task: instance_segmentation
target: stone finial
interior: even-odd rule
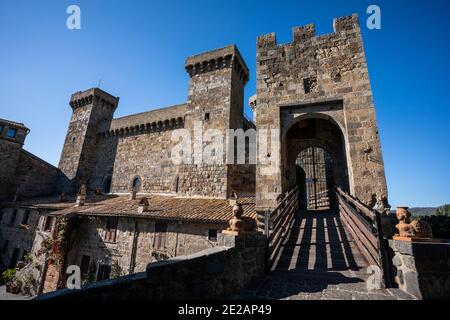
[[[248,217],[243,217],[243,212],[242,205],[237,203],[232,207],[233,216],[234,217],[229,220],[229,228],[226,230],[229,231],[237,232],[242,231],[249,232],[256,231],[257,225],[255,219]]]
[[[257,95],[255,94],[249,98],[249,105],[252,110],[252,111],[256,111],[255,110],[257,106]]]
[[[148,212],[146,211],[148,211],[149,203],[149,202],[147,197],[144,197],[140,199],[138,206],[138,213]]]
[[[132,187],[130,193],[129,200],[135,200],[136,198],[136,193],[137,195],[136,188],[134,187]]]
[[[408,207],[398,207],[396,213],[397,218],[400,222],[395,226],[397,230],[400,237],[411,238],[433,238],[431,227],[427,222],[419,220],[410,221],[411,215],[412,214],[408,211]]]
[[[230,205],[231,207],[235,206],[238,202],[238,197],[236,193],[234,192],[236,191],[232,191],[232,193],[230,199]]]
[[[80,188],[77,195],[82,195],[86,196],[87,192],[86,191],[86,185],[84,184],[83,183],[80,187]]]
[[[375,197],[375,204],[373,207],[373,209],[378,211],[379,212],[384,216],[389,216],[391,215],[390,208],[391,210],[391,206],[388,203],[388,201],[386,197],[381,194],[377,194]]]

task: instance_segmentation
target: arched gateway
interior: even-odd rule
[[[275,32],[258,38],[257,45],[257,94],[253,105],[257,130],[266,130],[271,132],[271,137],[279,137],[279,144],[276,138],[272,143],[267,161],[258,162],[256,172],[256,209],[258,213],[259,225],[262,229],[265,214],[276,208],[282,195],[286,194],[296,185],[297,173],[296,161],[301,152],[310,148],[320,148],[327,151],[333,162],[334,183],[368,206],[373,206],[375,198],[387,200],[387,190],[371,88],[359,24],[357,15],[335,19],[334,24],[334,33],[316,38],[314,25],[293,28],[293,42],[285,44],[277,44]],[[258,138],[258,148],[264,143]],[[307,188],[312,180],[307,177]]]
[[[258,135],[258,150],[270,150],[258,161],[256,169],[256,208],[259,228],[266,234],[268,243],[267,264],[271,269],[294,270],[301,273],[328,271],[360,270],[368,265],[376,265],[387,272],[380,212],[373,209],[376,203],[378,209],[387,203],[387,190],[380,144],[371,88],[359,24],[357,15],[334,19],[334,33],[317,37],[314,25],[293,28],[293,42],[285,44],[277,44],[275,33],[259,37],[257,41],[257,95],[250,101],[255,113],[255,122],[258,132],[270,132],[270,148],[265,142],[262,135]],[[333,251],[343,245],[346,249]]]
[[[335,206],[333,194],[333,189],[336,185],[345,190],[349,190],[347,156],[346,158],[345,140],[339,127],[332,122],[326,115],[317,115],[314,117],[310,115],[307,117],[301,116],[293,120],[283,137],[283,166],[285,169],[284,181],[285,189],[291,189],[298,185],[300,192],[300,202],[302,207],[309,210],[326,210]]]

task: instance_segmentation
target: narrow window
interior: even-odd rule
[[[25,210],[24,214],[23,215],[22,221],[22,225],[27,225],[29,220],[30,214],[30,210]]]
[[[105,241],[110,242],[116,242],[116,236],[118,223],[118,219],[116,218],[108,218],[107,220],[105,237]]]
[[[141,188],[141,181],[140,177],[136,177],[133,179],[132,186],[134,188],[136,192],[140,192]]]
[[[217,240],[217,230],[215,229],[209,229],[208,236],[208,240],[211,241],[216,242]]]
[[[167,223],[158,222],[156,223],[155,224],[155,234],[153,248],[159,250],[163,250],[165,247],[166,243]]]
[[[106,193],[110,193],[111,189],[111,185],[112,179],[109,175],[104,181],[103,188],[103,192]]]
[[[205,121],[209,121],[210,119],[210,113],[208,112],[204,114],[204,119]]]
[[[20,250],[19,248],[15,248],[12,254],[10,261],[9,267],[11,268],[15,268],[17,264],[19,256],[19,252]]]
[[[53,219],[53,217],[49,216],[47,216],[44,224],[44,229],[43,231],[47,232],[51,231]]]
[[[4,126],[2,125],[0,125],[0,134],[3,132]]]
[[[18,129],[10,128],[9,128],[7,132],[7,137],[10,138],[14,138],[16,136],[17,130]]]
[[[4,212],[3,208],[0,208],[0,225],[2,223]]]
[[[87,276],[89,272],[90,262],[90,256],[84,255],[83,255],[81,260],[80,271],[81,271],[81,275],[85,277]]]
[[[97,281],[99,281],[106,280],[110,278],[111,266],[109,265],[104,264],[100,264],[97,276]]]
[[[12,213],[11,214],[10,218],[9,225],[12,225],[10,226],[14,225],[16,219],[17,213],[17,209],[14,209]]]

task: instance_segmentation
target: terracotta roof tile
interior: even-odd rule
[[[227,199],[184,198],[180,197],[165,195],[147,195],[149,203],[148,211],[141,213],[138,212],[138,204],[142,196],[138,196],[135,200],[129,200],[129,195],[125,196],[112,196],[96,201],[88,200],[84,206],[73,206],[57,212],[58,214],[67,215],[73,214],[91,216],[123,216],[158,219],[225,223],[232,218],[232,209]],[[239,198],[239,203],[242,204],[245,216],[256,218],[254,197]]]

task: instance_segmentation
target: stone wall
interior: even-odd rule
[[[89,256],[91,265],[96,269],[101,260],[108,264],[117,263],[121,271],[121,275],[144,271],[148,263],[154,262],[158,259],[190,254],[217,246],[219,242],[208,239],[209,230],[217,230],[219,235],[221,231],[225,226],[221,224],[173,221],[167,221],[167,231],[165,235],[165,247],[160,249],[154,247],[155,231],[155,225],[156,221],[147,219],[127,218],[119,218],[115,242],[109,242],[105,240],[107,218],[93,217],[83,217],[76,220],[76,230],[72,237],[72,246],[68,253],[67,260],[67,265],[81,265],[82,255]]]
[[[187,58],[185,67],[190,76],[187,103],[115,119],[111,119],[119,100],[97,88],[74,94],[71,98],[72,114],[59,166],[64,175],[60,182],[60,188],[72,192],[76,191],[73,186],[83,183],[88,183],[88,190],[102,188],[111,181],[112,187],[106,192],[121,193],[130,191],[133,180],[138,176],[141,180],[141,192],[175,193],[186,196],[199,196],[225,198],[231,194],[230,175],[224,154],[217,154],[217,162],[209,163],[202,158],[210,143],[205,134],[210,128],[223,135],[222,145],[225,141],[227,129],[242,129],[244,125],[243,105],[244,87],[248,80],[248,69],[236,46],[229,46]],[[171,151],[179,142],[171,140],[174,129],[188,129],[191,139],[192,156],[189,163],[177,165],[172,162]],[[242,167],[235,172],[240,173],[249,168],[249,174],[254,174],[254,167]],[[241,184],[240,188],[252,189],[251,185],[248,187]],[[233,185],[239,184],[238,178]]]
[[[277,138],[282,143],[282,136],[290,126],[300,119],[308,117],[323,117],[337,125],[343,133],[348,167],[351,193],[368,204],[375,193],[387,197],[387,191],[378,132],[368,71],[359,24],[357,15],[335,19],[334,24],[334,33],[316,37],[314,25],[293,28],[293,42],[285,44],[277,44],[275,33],[259,37],[257,41],[257,76],[256,125],[258,129],[279,129],[281,134]],[[276,199],[288,184],[283,182],[285,169],[282,164],[268,169],[266,165],[257,165],[257,210],[261,211],[273,209],[276,205]],[[272,159],[276,159],[279,154],[282,163],[284,156],[279,146],[272,150]],[[334,108],[335,102],[342,103],[342,108]]]
[[[3,214],[1,214],[0,227],[0,249],[1,259],[4,263],[4,267],[8,267],[10,265],[12,256],[15,249],[19,250],[17,262],[21,260],[25,252],[30,253],[32,249],[34,236],[40,217],[39,212],[35,209],[23,207],[4,207],[0,209]],[[23,217],[27,209],[30,213],[27,225],[22,225]],[[16,217],[12,225],[10,222],[14,212],[16,210]],[[6,247],[6,242],[8,243]]]
[[[219,239],[220,246],[190,255],[173,258],[165,261],[149,264],[145,273],[139,273],[113,280],[102,281],[88,286],[80,290],[63,290],[39,296],[37,300],[160,300],[194,300],[215,299],[227,297],[236,293],[253,282],[258,281],[264,274],[265,238],[259,234],[252,234],[235,236],[224,234]]]
[[[394,240],[389,241],[392,252],[392,259],[394,270],[395,280],[400,289],[420,299],[450,299],[450,243],[414,242]]]
[[[16,171],[17,180],[16,185],[19,184],[19,196],[29,198],[39,196],[44,196],[53,194],[56,189],[56,183],[58,175],[58,169],[30,153],[24,150],[22,150],[17,172]]]
[[[21,124],[16,123],[6,120],[0,119],[0,164],[0,200],[10,200],[15,195],[17,178],[15,174],[18,166],[23,144],[28,133],[28,129]],[[7,135],[9,128],[17,130],[15,137],[8,137]]]

